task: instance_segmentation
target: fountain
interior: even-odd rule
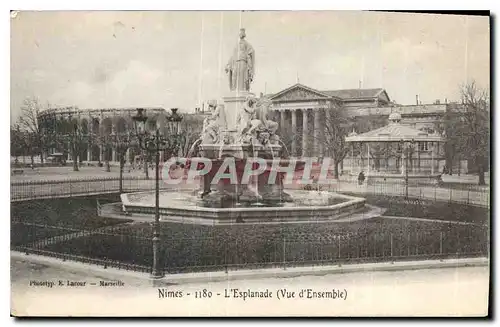
[[[297,190],[285,190],[284,183],[287,167],[293,167],[291,173],[304,170],[304,161],[282,157],[283,143],[277,134],[278,124],[268,118],[272,103],[264,97],[257,98],[250,90],[250,85],[253,79],[255,54],[252,47],[245,39],[245,33],[242,29],[239,43],[226,68],[229,78],[229,93],[222,97],[223,103],[209,105],[211,115],[204,120],[202,135],[189,152],[191,156],[197,146],[196,156],[186,159],[185,169],[192,169],[192,164],[198,167],[199,163],[197,159],[209,160],[210,168],[200,177],[200,189],[195,192],[174,190],[160,192],[160,213],[161,221],[173,221],[197,223],[251,223],[260,222],[275,223],[305,221],[327,221],[351,215],[360,214],[369,217],[380,213],[373,208],[367,211],[365,199],[329,192]],[[127,218],[138,216],[152,219],[155,205],[154,192],[140,192],[121,195],[122,207],[127,213]]]

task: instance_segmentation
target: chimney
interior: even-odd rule
[[[416,98],[416,103],[418,106],[419,102],[419,97],[417,93]]]

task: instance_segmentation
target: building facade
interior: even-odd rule
[[[301,84],[296,84],[275,94],[266,95],[273,103],[274,118],[280,125],[279,133],[287,147],[291,156],[298,157],[332,157],[325,145],[325,134],[336,122],[332,114],[335,111],[341,110],[349,120],[348,125],[357,133],[363,133],[369,130],[381,127],[387,124],[389,115],[396,112],[402,116],[401,123],[425,132],[442,134],[444,130],[444,118],[449,104],[445,103],[405,105],[398,105],[391,101],[387,92],[383,89],[357,89],[320,91]],[[440,151],[439,158],[434,159],[444,162],[445,156],[444,151]],[[427,152],[427,147],[422,145],[421,153]],[[350,166],[350,164],[342,164],[342,166]],[[349,161],[348,155],[345,161]]]

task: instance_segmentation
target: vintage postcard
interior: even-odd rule
[[[16,11],[11,13],[10,196],[11,315],[18,317],[58,316],[87,317],[207,316],[482,317],[488,316],[490,299],[490,17],[488,11],[472,15],[350,11]]]

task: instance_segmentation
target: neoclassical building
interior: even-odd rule
[[[372,129],[386,125],[390,114],[397,113],[401,115],[401,123],[418,130],[423,130],[430,133],[441,132],[443,125],[443,119],[449,104],[429,104],[399,105],[392,102],[387,92],[383,88],[371,89],[323,90],[317,90],[298,83],[277,93],[265,95],[273,102],[273,109],[275,113],[275,120],[279,122],[281,135],[285,142],[291,155],[298,157],[322,157],[329,156],[324,146],[325,142],[325,130],[336,121],[331,116],[334,109],[342,109],[352,123],[364,120],[370,122]],[[369,130],[358,130],[357,133],[367,132]],[[443,155],[435,160],[445,160]],[[422,145],[422,149],[426,149],[426,145]],[[351,124],[359,126],[363,124]]]
[[[77,107],[66,107],[44,110],[38,116],[39,126],[49,135],[54,135],[56,139],[65,141],[49,150],[47,154],[55,152],[64,152],[70,157],[68,136],[77,131],[81,136],[81,141],[79,157],[79,161],[109,161],[114,162],[118,161],[116,146],[111,142],[104,142],[106,137],[114,134],[121,135],[134,132],[134,123],[132,118],[137,112],[137,108],[115,108],[81,109]],[[153,129],[158,126],[166,135],[174,128],[167,123],[166,116],[169,114],[166,109],[158,107],[145,107],[145,113],[148,117],[146,124],[147,128]],[[201,128],[200,115],[192,114],[185,114],[179,129],[186,131],[187,137],[195,138]],[[132,160],[134,156],[141,153],[140,149],[133,146],[127,150],[126,160]]]

